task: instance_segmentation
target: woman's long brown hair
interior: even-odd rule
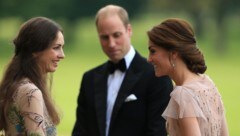
[[[41,90],[46,107],[48,111],[50,117],[55,125],[60,122],[60,118],[54,105],[53,101],[51,97],[50,92],[51,84],[48,88],[47,81],[47,74],[43,72],[40,68],[37,63],[37,59],[33,55],[33,53],[44,51],[45,49],[49,48],[50,44],[54,41],[58,32],[62,30],[60,26],[55,22],[47,18],[43,17],[37,17],[31,19],[23,24],[17,36],[13,41],[15,47],[15,51],[14,55],[7,66],[0,85],[0,130],[7,130],[6,117],[6,113],[9,105],[12,101],[12,97],[14,93],[18,87],[18,82],[24,78],[28,78]],[[50,83],[53,81],[50,77]]]

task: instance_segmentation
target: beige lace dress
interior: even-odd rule
[[[41,91],[32,83],[27,79],[23,79],[19,84],[18,90],[17,90],[12,98],[13,98],[13,102],[8,110],[7,115],[6,114],[7,120],[8,128],[6,132],[5,133],[6,136],[20,136],[24,135],[33,136],[55,136],[56,134],[56,130],[48,115]]]
[[[228,132],[225,118],[223,102],[222,103],[221,97],[216,87],[210,78],[206,75],[202,75],[200,80],[190,82],[181,86],[176,86],[171,94],[171,98],[169,103],[166,109],[162,115],[167,121],[167,128],[170,136],[181,136],[181,130],[177,120],[181,118],[193,117],[197,118],[202,136],[225,136]]]

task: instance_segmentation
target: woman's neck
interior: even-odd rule
[[[171,76],[170,74],[170,76],[173,80],[177,86],[182,86],[182,85],[195,80],[199,78],[199,75],[195,73],[194,73],[191,71],[184,65],[185,66],[182,66],[176,67]]]

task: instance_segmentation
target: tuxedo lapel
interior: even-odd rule
[[[113,123],[114,125],[114,121],[120,109],[126,98],[126,97],[130,95],[131,91],[141,76],[143,72],[140,67],[138,66],[142,64],[140,63],[136,63],[138,62],[142,59],[141,58],[137,52],[135,57],[132,63],[129,68],[126,72],[126,74],[119,91],[119,93],[116,99],[114,107],[112,113],[111,121],[110,126],[110,130]]]
[[[112,114],[111,123],[111,124],[114,123],[114,120],[117,115],[118,112],[124,102],[126,98],[131,92],[131,91],[135,84],[138,80],[141,75],[141,72],[137,73],[138,74],[133,74],[132,70],[131,72],[130,70],[128,74],[124,80],[120,89],[119,92],[117,99],[116,99]]]
[[[98,122],[98,124],[100,131],[101,136],[105,136],[106,118],[106,111],[107,89],[107,77],[108,79],[107,68],[105,64],[103,67],[104,68],[99,71],[95,72],[94,84],[95,85],[93,86],[98,87],[94,89],[95,93],[95,102],[96,114]]]

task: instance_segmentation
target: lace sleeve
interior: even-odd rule
[[[206,120],[206,118],[204,114],[195,97],[186,90],[183,89],[183,88],[177,89],[179,90],[175,90],[171,95],[171,98],[169,103],[167,107],[162,116],[166,119],[168,117],[175,119],[177,119],[187,117],[196,117],[201,118],[205,120]]]
[[[44,103],[41,91],[37,88],[33,86],[29,86],[26,88],[21,88],[25,90],[20,91],[22,92],[21,97],[19,100],[19,106],[20,112],[23,117],[24,121],[24,127],[28,135],[40,135],[40,136],[44,135],[44,128],[43,130],[44,124]]]

